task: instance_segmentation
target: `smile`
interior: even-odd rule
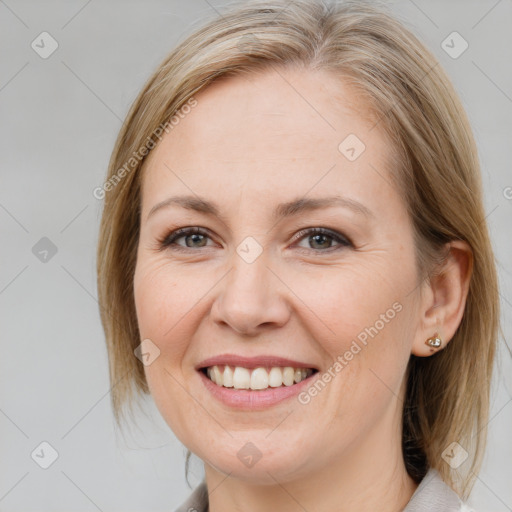
[[[310,368],[278,367],[280,366],[268,367],[247,368],[240,366],[218,365],[214,365],[201,370],[207,377],[219,387],[232,388],[239,390],[246,390],[261,391],[271,388],[289,387],[299,383],[311,376],[316,370]]]

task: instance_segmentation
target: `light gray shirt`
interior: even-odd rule
[[[441,512],[475,512],[462,502],[456,493],[446,484],[445,484],[437,470],[431,468],[420,483],[403,512],[428,512],[432,511]],[[209,512],[208,501],[208,493],[204,479],[193,491],[188,498],[175,512]]]

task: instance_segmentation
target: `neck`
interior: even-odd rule
[[[275,485],[258,485],[226,475],[205,464],[206,481],[209,492],[209,512],[255,512],[263,510],[280,510],[280,512],[296,512],[306,510],[314,510],[318,512],[373,512],[377,509],[381,512],[397,512],[403,510],[418,486],[407,473],[403,460],[400,443],[383,442],[383,432],[378,429],[371,433],[367,433],[362,444],[348,453],[338,454],[331,457],[328,462],[306,476],[281,482],[275,477]]]

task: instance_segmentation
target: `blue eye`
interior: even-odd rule
[[[353,247],[352,242],[347,238],[338,232],[323,228],[309,228],[300,231],[294,238],[296,240],[309,239],[309,243],[318,246],[306,248],[315,252],[330,252],[348,247]],[[190,227],[176,230],[167,235],[164,239],[159,241],[159,246],[161,250],[168,248],[173,250],[186,251],[196,248],[208,247],[207,243],[208,239],[211,239],[207,230],[197,227]],[[176,242],[183,238],[185,241],[185,246]],[[333,240],[338,245],[332,246]]]
[[[333,250],[337,250],[344,247],[349,247],[353,246],[349,239],[339,233],[323,228],[309,228],[299,232],[296,236],[299,240],[304,239],[309,239],[309,243],[313,242],[318,247],[312,247],[313,250],[323,252],[330,252]],[[333,239],[338,245],[336,246],[332,246]],[[324,247],[327,240],[328,247]],[[324,250],[319,250],[323,247]]]
[[[207,246],[202,242],[205,242],[208,236],[208,232],[202,228],[194,227],[192,228],[184,228],[173,231],[160,243],[162,249],[169,247],[174,249],[175,248],[179,250]],[[181,238],[187,239],[185,246],[176,243],[176,240],[182,239]],[[191,240],[190,246],[188,240]]]

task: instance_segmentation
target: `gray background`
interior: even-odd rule
[[[127,110],[147,77],[173,46],[197,24],[222,12],[224,2],[190,1],[0,1],[1,74],[0,79],[1,158],[0,219],[1,233],[0,290],[1,340],[0,377],[0,511],[144,511],[171,510],[190,493],[184,478],[184,448],[174,437],[149,399],[135,426],[123,437],[114,427],[110,404],[107,357],[99,318],[95,280],[95,249],[101,204],[91,192],[102,183],[113,144]],[[506,191],[512,184],[512,1],[442,1],[408,0],[391,2],[393,9],[438,57],[452,79],[468,111],[479,148],[486,198],[486,208],[499,266],[505,340],[510,340],[512,311],[511,242],[512,198]],[[512,366],[501,341],[500,362],[494,385],[487,455],[470,502],[480,512],[512,511]],[[458,31],[470,46],[457,60],[450,57],[440,45],[452,31]],[[45,440],[60,454],[46,471],[36,464],[30,454]],[[49,32],[60,46],[45,60],[30,47],[43,30]],[[48,237],[58,250],[43,263],[32,251],[42,237]],[[202,476],[198,459],[193,462],[192,485]]]

